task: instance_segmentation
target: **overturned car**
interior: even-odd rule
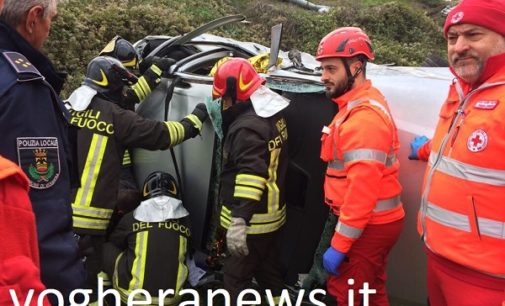
[[[149,36],[134,44],[142,58],[155,56],[174,58],[176,62],[158,88],[135,110],[142,116],[158,120],[178,120],[188,113],[199,103],[203,102],[211,96],[213,78],[209,74],[217,62],[225,57],[253,58],[266,53],[270,55],[262,66],[267,87],[277,91],[290,100],[290,104],[284,111],[289,133],[289,153],[290,159],[286,183],[287,221],[283,229],[281,255],[286,284],[293,285],[297,283],[301,274],[306,274],[311,267],[315,250],[319,242],[328,214],[328,209],[323,200],[323,184],[326,165],[319,159],[321,130],[325,124],[329,124],[337,110],[336,105],[326,98],[318,71],[319,63],[309,54],[294,50],[287,52],[279,50],[281,27],[274,27],[272,34],[272,44],[270,48],[253,42],[244,42],[205,33],[223,24],[242,21],[244,16],[230,16],[212,22],[182,36]],[[393,67],[367,64],[367,76],[386,96],[397,125],[401,142],[400,159],[400,178],[403,187],[402,198],[406,212],[405,227],[400,240],[390,256],[388,289],[390,296],[402,301],[424,304],[426,299],[424,256],[423,246],[416,232],[416,220],[422,180],[425,163],[408,160],[409,142],[417,133],[432,136],[440,106],[445,98],[447,89],[452,78],[448,68]],[[183,201],[191,215],[194,245],[205,252],[209,252],[217,209],[217,182],[219,161],[218,139],[210,122],[206,122],[200,137],[187,141],[170,151],[150,151],[138,149],[132,153],[138,182],[142,182],[149,173],[159,170],[178,175],[181,181]]]

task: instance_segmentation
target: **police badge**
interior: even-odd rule
[[[47,189],[54,185],[60,174],[60,164],[58,140],[56,137],[19,137],[17,140],[18,159],[19,165],[27,175],[30,181],[30,187],[37,189]]]

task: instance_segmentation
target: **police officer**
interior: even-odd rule
[[[67,135],[67,124],[68,114],[58,96],[65,80],[56,72],[48,58],[39,51],[47,37],[52,20],[57,13],[56,0],[37,0],[27,1],[5,0],[4,9],[0,18],[0,112],[0,128],[2,135],[0,146],[0,154],[18,164],[23,169],[30,181],[30,198],[36,218],[40,255],[42,282],[49,288],[57,289],[65,296],[72,290],[81,286],[84,279],[84,270],[78,254],[78,248],[72,229],[70,199],[70,171],[69,160],[71,155]]]
[[[68,101],[71,107],[71,124],[80,128],[78,135],[78,164],[81,186],[72,193],[73,223],[75,231],[85,239],[90,239],[95,251],[87,258],[86,265],[91,288],[101,267],[101,249],[113,210],[116,206],[119,176],[124,150],[134,148],[143,148],[152,150],[167,149],[199,134],[207,115],[204,103],[197,105],[194,111],[178,122],[174,121],[163,122],[146,119],[132,111],[120,107],[124,94],[125,83],[123,77],[126,70],[117,59],[105,56],[98,56],[89,63],[83,85],[73,92]]]
[[[231,255],[224,263],[224,286],[230,293],[233,305],[241,291],[250,287],[253,277],[257,280],[262,289],[271,289],[277,302],[283,286],[278,259],[279,254],[276,247],[279,230],[285,222],[286,210],[284,199],[284,183],[287,167],[287,140],[288,136],[286,122],[279,112],[289,104],[285,99],[261,85],[266,81],[258,75],[251,64],[245,59],[236,58],[227,60],[219,66],[214,76],[213,97],[221,99],[224,138],[220,193],[219,198],[222,207],[219,224],[227,230],[226,237],[228,249]]]
[[[104,246],[104,270],[112,277],[113,288],[119,292],[123,303],[127,304],[129,295],[135,289],[143,289],[148,291],[153,299],[151,304],[164,305],[178,305],[180,300],[179,292],[183,287],[187,279],[188,271],[186,264],[186,256],[191,236],[188,211],[183,207],[178,187],[174,178],[168,173],[157,171],[150,174],[144,182],[143,193],[144,200],[138,208],[123,217],[110,236],[108,241]],[[172,295],[165,297],[163,301],[159,301],[159,289],[170,289],[174,290]]]

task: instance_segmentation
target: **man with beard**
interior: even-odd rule
[[[426,246],[427,258],[427,281],[430,305],[434,306],[443,305],[502,305],[505,301],[505,207],[505,160],[501,157],[505,149],[505,61],[505,1],[464,0],[449,13],[445,22],[444,31],[448,44],[448,58],[450,67],[456,78],[450,87],[448,96],[440,111],[439,120],[433,139],[421,146],[418,136],[412,144],[412,158],[429,159],[424,181],[418,227],[419,232]]]
[[[400,198],[401,187],[398,178],[399,163],[397,157],[399,142],[396,127],[385,99],[366,77],[366,64],[368,60],[374,60],[374,56],[369,38],[361,29],[353,27],[343,27],[335,30],[324,37],[319,44],[316,57],[321,62],[322,74],[321,80],[326,85],[326,96],[339,106],[339,111],[329,126],[323,128],[321,158],[328,163],[324,186],[326,203],[339,218],[330,246],[323,256],[323,265],[328,273],[327,288],[330,295],[336,298],[338,305],[354,305],[353,300],[360,301],[359,289],[364,287],[366,282],[377,292],[370,297],[371,305],[389,305],[385,286],[387,257],[391,249],[398,239],[403,226],[404,211]],[[348,295],[348,289],[353,289],[354,297]]]

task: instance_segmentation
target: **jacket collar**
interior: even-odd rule
[[[47,82],[51,85],[59,96],[65,80],[64,74],[56,71],[49,59],[38,50],[34,48],[14,29],[2,21],[0,21],[0,49],[4,50],[17,52],[23,54],[37,69],[45,78]]]
[[[353,88],[340,97],[332,99],[332,101],[336,103],[338,105],[339,109],[344,109],[348,103],[349,102],[355,100],[356,100],[366,94],[366,93],[372,86],[371,80],[366,79],[365,82],[360,85]]]

